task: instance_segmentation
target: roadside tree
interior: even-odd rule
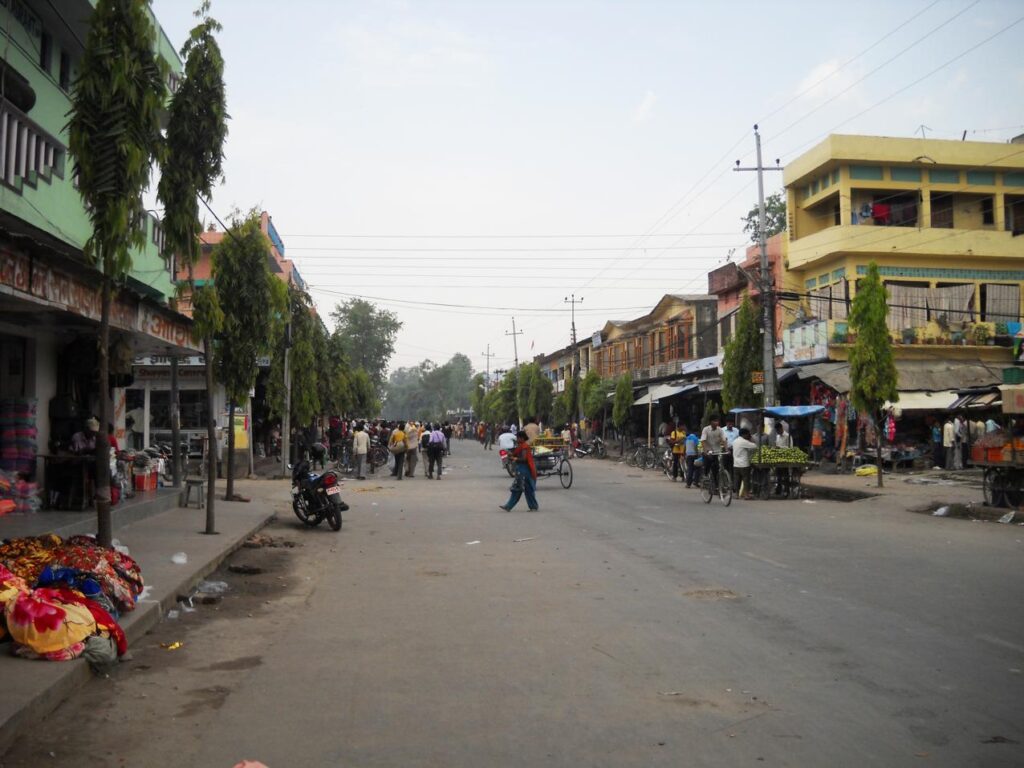
[[[888,293],[881,280],[876,262],[870,262],[866,275],[860,280],[851,308],[849,322],[857,337],[849,356],[851,389],[850,393],[853,404],[860,412],[872,414],[875,421],[875,447],[878,464],[877,485],[883,487],[883,477],[881,457],[881,439],[883,419],[882,406],[887,401],[895,403],[898,399],[898,376],[892,352],[892,341],[887,323]]]
[[[155,31],[144,0],[98,0],[89,18],[89,31],[73,86],[68,128],[75,183],[89,215],[92,232],[84,248],[85,256],[101,270],[101,301],[98,349],[99,387],[98,408],[99,433],[96,439],[96,489],[97,537],[101,544],[110,546],[112,535],[108,431],[110,382],[110,314],[114,286],[119,286],[131,268],[130,249],[145,245],[145,230],[137,223],[144,220],[142,196],[149,184],[151,167],[160,145],[160,113],[165,97],[163,68],[155,55]]]
[[[632,376],[628,373],[621,375],[616,384],[612,415],[612,419],[619,434],[620,450],[620,457],[623,453],[625,438],[624,432],[628,423],[633,402],[633,393]]]
[[[725,347],[723,358],[722,394],[723,408],[728,411],[736,407],[759,407],[763,401],[763,395],[758,395],[753,392],[752,374],[763,368],[761,336],[756,313],[749,295],[744,297],[737,313],[736,331]]]
[[[211,455],[216,444],[216,428],[213,404],[213,380],[212,351],[214,335],[219,332],[223,317],[212,286],[197,286],[194,279],[194,266],[199,256],[201,226],[198,213],[199,197],[208,198],[214,185],[222,176],[223,146],[227,133],[226,97],[223,74],[224,61],[214,33],[221,30],[221,25],[208,15],[209,3],[204,1],[195,15],[201,20],[192,30],[180,53],[185,61],[183,77],[171,100],[158,196],[164,207],[165,250],[168,256],[187,268],[189,293],[193,312],[193,335],[202,341],[206,362],[206,403],[208,444]],[[207,464],[206,534],[215,534],[215,495],[216,463],[211,456]]]

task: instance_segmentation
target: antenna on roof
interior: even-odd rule
[[[923,139],[927,139],[926,138],[925,130],[934,130],[929,127],[922,124],[916,129],[915,133],[919,131]]]

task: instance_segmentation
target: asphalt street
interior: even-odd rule
[[[1018,766],[1024,764],[1024,729],[1018,711],[1024,696],[1024,606],[1019,598],[1024,528],[915,515],[877,502],[702,502],[696,491],[612,461],[577,460],[573,488],[563,491],[555,477],[539,480],[540,512],[500,511],[510,484],[494,452],[456,441],[448,475],[439,481],[379,479],[345,486],[351,510],[340,533],[302,529],[285,516],[276,530],[301,543],[264,597],[238,615],[212,615],[192,622],[186,647],[176,655],[157,650],[149,655],[169,667],[161,676],[123,673],[66,703],[53,721],[92,730],[93,743],[63,734],[65,748],[47,764],[88,765],[82,753],[98,751],[127,765],[230,766],[245,756],[271,766],[901,766]],[[43,741],[0,759],[7,766],[31,765]],[[160,701],[187,696],[192,705],[161,708]]]

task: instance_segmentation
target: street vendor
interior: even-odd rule
[[[99,423],[97,419],[93,418],[86,419],[84,430],[74,433],[71,439],[71,449],[73,453],[80,454],[87,454],[96,451],[96,439],[99,429]]]

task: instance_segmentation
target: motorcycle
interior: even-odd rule
[[[299,462],[293,467],[291,492],[293,497],[293,509],[297,517],[305,524],[311,527],[318,526],[325,518],[334,532],[342,528],[342,513],[350,508],[341,498],[341,488],[338,476],[333,470],[319,474],[312,472],[308,461],[304,460]]]
[[[504,468],[510,477],[515,477],[515,468],[514,466],[515,462],[512,455],[512,452],[504,449],[499,449],[499,455],[502,467]]]
[[[604,458],[606,454],[606,450],[604,442],[599,436],[595,436],[590,442],[577,442],[574,450],[576,455],[581,457],[594,456],[600,458]]]

